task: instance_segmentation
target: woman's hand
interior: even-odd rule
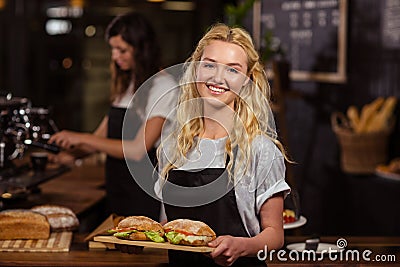
[[[83,137],[83,133],[74,132],[72,131],[64,130],[62,131],[57,133],[51,136],[51,137],[48,142],[49,143],[54,143],[59,146],[65,149],[70,149],[75,146],[80,145],[82,142]]]
[[[246,238],[240,237],[235,237],[227,235],[225,236],[220,236],[208,244],[211,247],[216,248],[209,254],[214,260],[217,264],[224,266],[231,266],[239,257],[246,256],[244,242]]]

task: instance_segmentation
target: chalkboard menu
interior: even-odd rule
[[[315,81],[337,83],[342,83],[346,82],[346,42],[347,20],[347,0],[262,0],[256,2],[253,9],[253,36],[258,46],[263,45],[263,36],[267,33],[272,34],[281,44],[286,53],[287,58],[291,64],[291,71],[290,75],[292,80],[303,81]]]
[[[383,37],[382,39],[384,47],[390,49],[400,49],[400,0],[386,0],[382,2],[382,33]]]

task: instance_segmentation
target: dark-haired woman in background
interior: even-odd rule
[[[129,13],[115,18],[109,25],[106,32],[106,39],[111,49],[111,108],[94,133],[83,133],[64,130],[52,136],[49,142],[54,142],[66,150],[54,158],[55,162],[67,163],[74,160],[74,153],[67,153],[78,150],[87,154],[102,152],[107,154],[105,169],[108,212],[113,212],[119,215],[146,215],[158,221],[159,218],[160,203],[145,193],[133,178],[124,157],[130,161],[129,166],[133,166],[135,174],[151,178],[151,169],[136,171],[148,161],[154,162],[155,156],[155,149],[159,143],[162,128],[168,126],[170,122],[166,118],[177,102],[176,82],[172,76],[161,70],[160,51],[153,29],[148,21],[141,15],[137,13]],[[125,149],[123,149],[122,142],[124,142]],[[125,128],[123,133],[123,126],[130,129]]]

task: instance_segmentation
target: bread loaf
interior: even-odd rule
[[[394,159],[390,162],[390,163],[388,167],[388,170],[393,173],[397,173],[400,174],[400,158],[396,158]]]
[[[39,213],[45,215],[51,227],[51,231],[55,232],[68,231],[73,231],[79,228],[79,221],[73,211],[67,207],[55,205],[41,205],[39,206],[34,206],[31,210]]]
[[[48,239],[50,235],[50,226],[48,221],[44,215],[28,210],[24,210],[7,210],[0,212],[0,240],[19,239]]]

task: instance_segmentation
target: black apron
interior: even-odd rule
[[[159,220],[160,208],[160,202],[156,200],[145,192],[136,182],[130,172],[124,159],[119,159],[108,155],[106,160],[105,167],[107,211],[110,213],[115,213],[122,216],[141,215],[147,216],[157,221]],[[111,107],[108,116],[108,123],[107,138],[122,139],[122,128],[125,114],[130,117],[125,120],[130,123],[124,127],[130,127],[123,132],[130,135],[123,138],[134,138],[141,126],[142,122],[136,112],[132,109],[127,110],[126,108]],[[153,180],[152,171],[147,168],[143,168],[146,160],[146,156],[141,162],[130,161],[128,166],[133,166],[136,175],[136,170],[140,170],[140,174]],[[156,156],[155,148],[148,152],[148,156],[155,162]]]
[[[170,221],[181,218],[204,221],[207,224],[216,232],[217,236],[224,235],[230,235],[240,237],[249,237],[242,222],[237,206],[234,187],[224,196],[215,201],[208,204],[195,207],[181,207],[165,204],[165,209],[168,220]],[[192,172],[180,170],[170,170],[168,181],[174,184],[187,187],[198,187],[212,182],[216,179],[224,179],[227,185],[229,182],[227,173],[224,168],[210,168],[196,172]],[[212,258],[206,256],[201,253],[187,252],[169,250],[169,258],[170,266],[219,266],[214,262]],[[265,262],[259,260],[255,257],[243,257],[237,259],[232,266],[266,266]],[[168,183],[163,187],[163,198],[168,204],[168,198],[175,198],[173,190],[169,190]],[[184,198],[189,196],[181,196]]]

